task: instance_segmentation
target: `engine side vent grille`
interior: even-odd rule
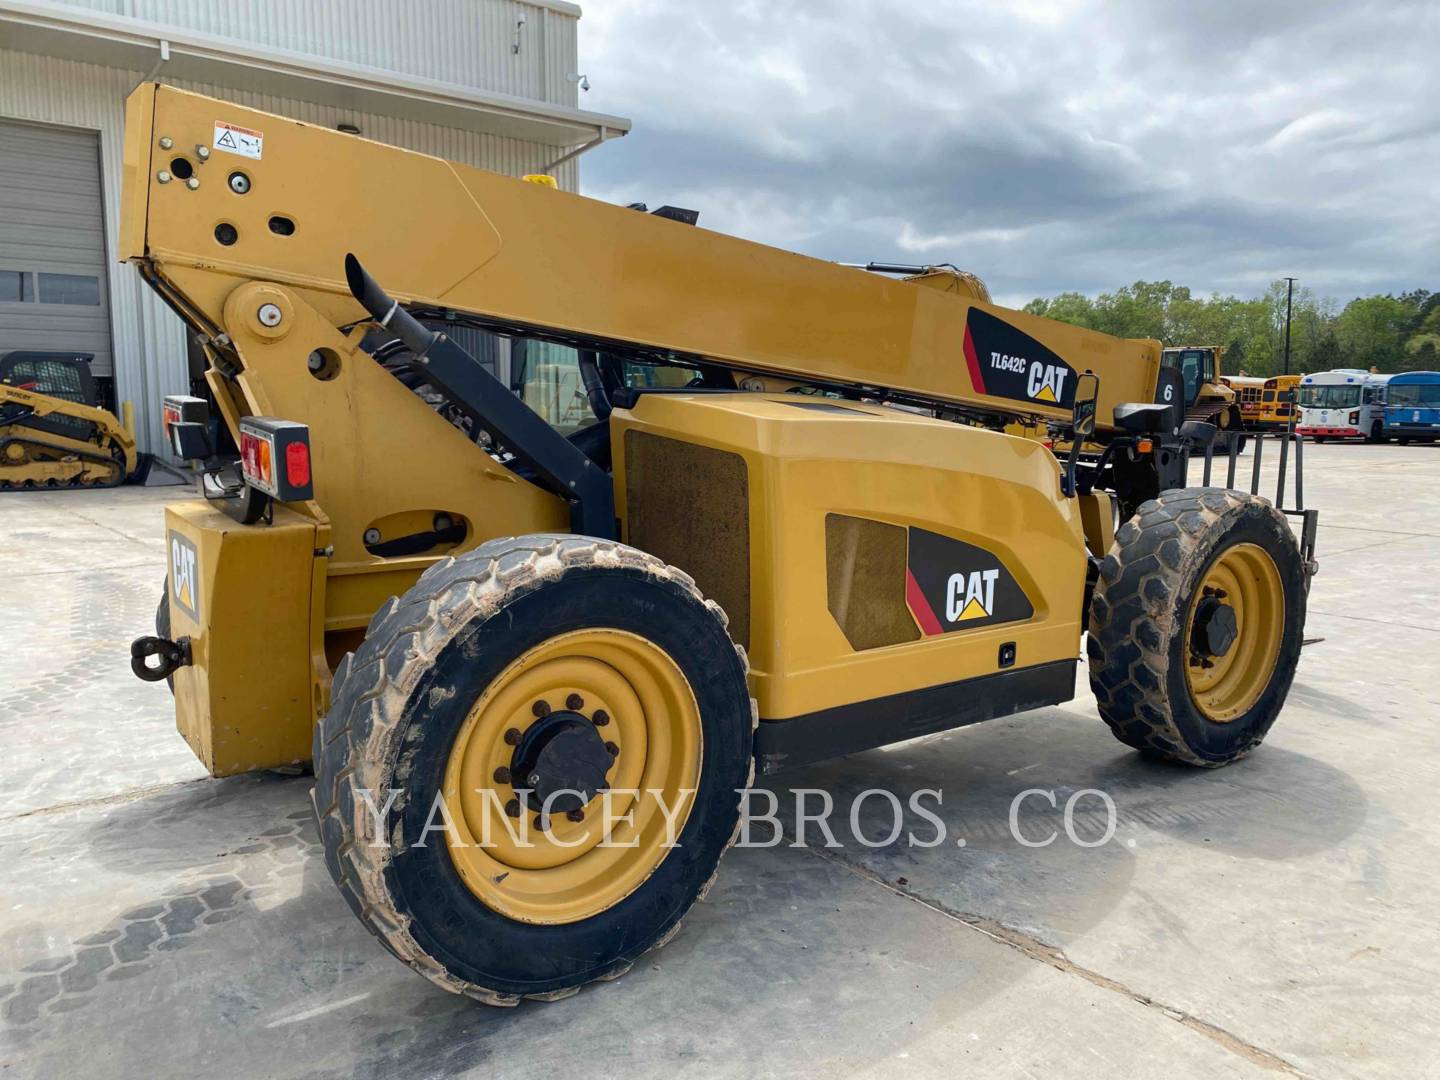
[[[750,570],[748,475],[744,459],[737,454],[631,429],[625,435],[626,514],[629,543],[681,569],[693,577],[702,594],[722,606],[729,619],[729,631],[735,642],[749,648]]]
[[[853,649],[860,651],[919,639],[920,632],[906,605],[907,529],[878,521],[846,515],[827,514],[826,523],[827,606]]]

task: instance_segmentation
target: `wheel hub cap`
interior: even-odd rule
[[[584,807],[606,784],[607,774],[614,760],[592,721],[579,713],[565,710],[549,713],[530,726],[523,734],[512,759],[511,770],[518,796],[532,809],[539,810],[547,806],[551,812],[564,813]]]
[[[1192,650],[1203,657],[1212,658],[1226,655],[1237,637],[1238,627],[1234,609],[1220,599],[1211,596],[1203,598],[1197,608],[1192,635]]]

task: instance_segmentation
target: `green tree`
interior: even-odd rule
[[[1188,287],[1167,281],[1138,281],[1092,298],[1073,292],[1032,300],[1025,311],[1122,337],[1160,339],[1166,346],[1226,344],[1222,370],[1264,376],[1280,373],[1284,364],[1286,282],[1274,281],[1259,297],[1239,298],[1232,295],[1195,296]],[[1436,365],[1440,350],[1440,294],[1419,288],[1399,295],[1376,295],[1354,299],[1341,310],[1335,300],[1301,286],[1291,296],[1291,371],[1297,373],[1345,367],[1374,368],[1389,372]]]
[[[1353,299],[1340,314],[1336,322],[1336,333],[1350,366],[1362,368],[1374,367],[1383,372],[1403,371],[1406,358],[1403,347],[1406,332],[1413,323],[1415,309],[1404,301],[1389,295]]]
[[[1435,367],[1437,353],[1440,353],[1440,303],[1428,304],[1428,313],[1424,313],[1423,306],[1415,332],[1411,334],[1405,344],[1405,350],[1409,363],[1424,369],[1431,369]],[[1440,295],[1429,296],[1429,300],[1440,300]]]

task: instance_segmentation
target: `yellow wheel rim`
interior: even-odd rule
[[[471,891],[487,906],[511,918],[535,924],[570,923],[598,914],[624,899],[655,871],[680,835],[692,807],[700,770],[702,742],[699,708],[686,677],[668,654],[644,637],[616,629],[586,629],[554,637],[513,661],[487,688],[468,713],[449,756],[442,793],[450,821],[445,833],[453,864]],[[507,783],[517,736],[537,722],[537,702],[559,710],[578,701],[584,703],[574,711],[589,717],[604,713],[598,732],[614,750],[607,788],[582,807],[580,821],[559,813],[538,828],[534,808],[514,814],[515,785],[526,786],[521,777]]]
[[[1186,678],[1191,697],[1200,712],[1211,722],[1227,723],[1243,715],[1254,705],[1270,681],[1279,652],[1285,624],[1284,591],[1278,570],[1271,556],[1259,546],[1246,543],[1228,548],[1213,562],[1192,599],[1186,621]],[[1218,602],[1231,607],[1235,621],[1235,638],[1223,655],[1203,655],[1196,647],[1197,618],[1204,604]]]

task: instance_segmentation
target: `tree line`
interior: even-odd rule
[[[1286,309],[1286,282],[1274,281],[1264,295],[1249,300],[1231,296],[1195,297],[1189,288],[1166,281],[1138,282],[1092,298],[1073,291],[1031,301],[1023,308],[1027,312],[1123,337],[1160,339],[1165,345],[1226,345],[1222,368],[1226,373],[1268,376],[1283,371]],[[1341,307],[1333,298],[1316,296],[1309,288],[1295,288],[1293,297],[1290,372],[1308,372],[1344,368],[1375,369],[1381,372],[1440,369],[1440,294],[1421,289],[1405,293],[1358,297]]]

